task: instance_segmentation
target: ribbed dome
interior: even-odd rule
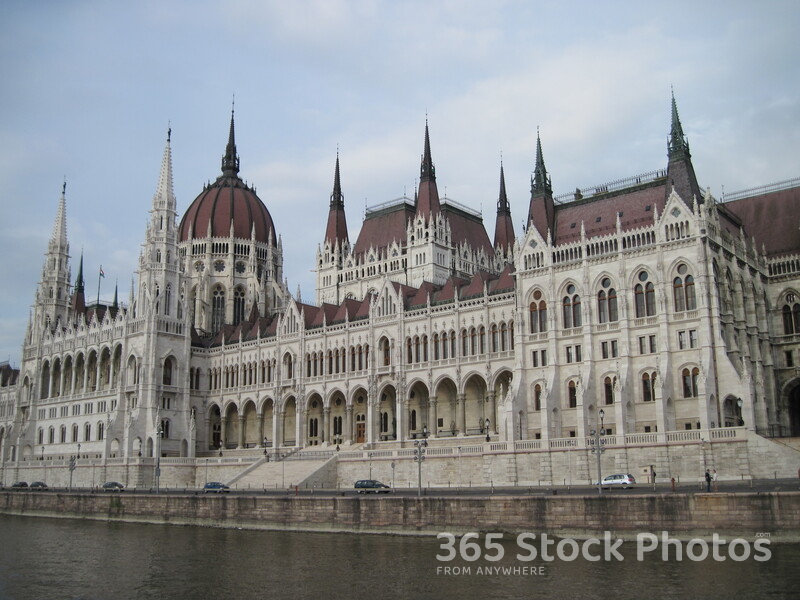
[[[238,176],[223,175],[201,193],[193,202],[184,215],[179,228],[180,241],[209,237],[209,228],[211,237],[229,237],[231,233],[231,224],[233,224],[233,236],[237,238],[249,239],[254,229],[256,241],[267,243],[270,239],[273,246],[277,243],[274,225],[269,211],[253,190],[247,186]]]
[[[229,136],[226,152],[222,159],[222,174],[195,199],[184,215],[179,228],[180,241],[213,237],[230,237],[232,228],[234,238],[249,239],[254,231],[256,241],[267,243],[271,240],[272,246],[278,246],[274,226],[270,213],[252,188],[248,187],[239,177],[239,158],[236,151],[234,127],[234,118],[232,112]]]

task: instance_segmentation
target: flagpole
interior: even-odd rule
[[[101,280],[103,273],[102,269],[102,265],[101,264],[100,269],[98,275],[97,299],[97,306],[99,307],[100,286]]]

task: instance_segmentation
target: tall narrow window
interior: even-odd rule
[[[233,309],[234,309],[233,320],[233,324],[237,324],[241,322],[245,319],[245,295],[244,291],[241,287],[237,287],[234,292]]]
[[[217,285],[213,292],[212,301],[211,328],[214,332],[218,331],[224,323],[225,313],[225,292],[221,285]]]
[[[576,408],[577,404],[577,394],[576,385],[574,381],[570,381],[568,384],[568,404],[569,408]]]

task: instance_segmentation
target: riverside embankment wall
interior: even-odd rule
[[[6,492],[0,492],[0,513],[19,515],[256,529],[423,535],[450,532],[457,535],[468,532],[529,532],[580,538],[600,536],[607,531],[620,538],[633,538],[640,532],[668,532],[673,538],[710,537],[713,533],[737,537],[767,536],[774,541],[800,541],[800,492],[557,496],[404,497],[300,496],[106,494]]]

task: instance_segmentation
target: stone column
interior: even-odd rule
[[[245,447],[245,429],[246,423],[244,414],[240,414],[238,417],[239,430],[238,433],[237,448],[241,449]]]
[[[329,430],[330,424],[330,406],[324,406],[323,409],[322,430],[321,441],[323,444],[331,439]]]
[[[466,423],[465,410],[466,394],[457,394],[456,401],[456,422],[460,437],[466,435]]]
[[[433,438],[437,438],[437,426],[438,422],[437,415],[437,400],[435,396],[429,398],[428,423],[429,437]]]
[[[344,441],[352,443],[354,441],[353,436],[353,421],[354,411],[353,406],[348,404],[345,408],[345,416],[343,426],[343,437]]]
[[[490,421],[490,432],[496,435],[498,432],[497,425],[496,396],[496,392],[493,390],[487,392],[488,413],[487,417]]]
[[[221,427],[220,436],[221,448],[225,448],[226,443],[227,423],[227,416],[221,416]]]
[[[273,444],[276,449],[284,445],[284,414],[282,410],[278,412],[274,407],[273,412],[273,422],[274,440]]]
[[[257,446],[263,445],[264,433],[263,410],[257,412],[258,431],[258,435]]]

